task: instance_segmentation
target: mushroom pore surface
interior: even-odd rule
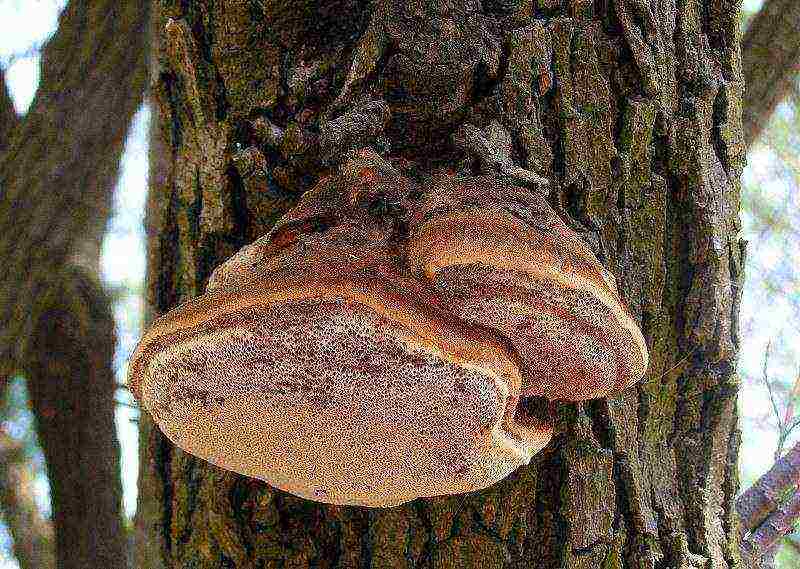
[[[162,339],[174,345],[171,351],[157,351],[145,365],[142,399],[164,432],[180,447],[215,464],[257,478],[302,497],[330,503],[389,507],[418,497],[479,490],[499,480],[530,459],[550,438],[550,428],[542,424],[514,424],[518,394],[510,393],[504,379],[478,365],[458,362],[402,325],[357,302],[341,298],[310,298],[244,309]]]

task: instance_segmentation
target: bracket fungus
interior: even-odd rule
[[[186,302],[158,319],[142,338],[129,364],[130,389],[163,431],[179,447],[214,464],[259,479],[298,496],[324,503],[389,507],[421,497],[470,492],[490,486],[527,462],[551,440],[552,424],[549,411],[533,412],[532,399],[581,399],[605,395],[639,380],[647,364],[647,351],[640,332],[619,299],[613,280],[539,195],[493,176],[439,178],[426,188],[404,176],[372,150],[354,152],[333,175],[321,180],[267,235],[242,250],[215,270],[204,295]]]
[[[648,365],[648,349],[639,327],[621,300],[614,279],[597,260],[591,251],[551,208],[542,193],[522,188],[497,176],[490,175],[464,178],[451,177],[438,180],[429,198],[412,214],[407,260],[411,270],[423,275],[460,319],[496,330],[509,339],[522,361],[522,394],[556,400],[581,400],[604,397],[633,385],[643,377]]]

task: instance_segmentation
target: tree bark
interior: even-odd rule
[[[794,492],[787,501],[770,514],[768,518],[743,541],[743,558],[756,562],[754,566],[758,567],[758,560],[763,557],[771,561],[774,557],[781,539],[792,532],[796,521],[800,516],[800,492]]]
[[[20,119],[16,112],[15,108],[6,84],[4,71],[0,68],[0,160],[9,146],[9,140],[15,134],[20,123]],[[15,367],[14,363],[8,355],[4,356],[0,355],[0,399],[5,393],[5,389],[10,378],[15,371]]]
[[[52,525],[40,513],[34,499],[32,489],[32,472],[20,444],[0,431],[0,509],[12,540],[12,551],[21,569],[50,569],[55,567],[55,561]],[[18,127],[20,121],[8,92],[3,72],[0,68],[0,155],[7,148],[9,139]],[[14,367],[9,360],[0,361],[0,407],[5,406],[6,390]]]
[[[390,6],[418,6],[418,18],[392,22],[399,35],[373,63],[357,57],[351,82],[346,80],[356,53],[371,53],[375,36],[365,38],[375,2],[182,2],[163,0],[156,95],[170,164],[163,180],[153,187],[159,227],[149,292],[159,313],[203,292],[210,271],[240,247],[263,234],[326,170],[314,152],[313,133],[334,101],[349,104],[342,87],[385,99],[393,112],[386,134],[389,159],[406,159],[425,172],[457,167],[464,156],[449,137],[464,122],[482,125],[496,119],[513,134],[516,161],[552,182],[551,205],[585,240],[614,275],[648,342],[652,361],[646,380],[615,398],[558,406],[555,439],[532,463],[501,482],[476,494],[425,499],[387,510],[327,506],[302,500],[257,481],[218,469],[171,446],[157,430],[147,440],[158,503],[154,534],[165,567],[320,567],[541,568],[650,567],[731,569],[741,567],[735,497],[738,489],[737,358],[744,243],[739,238],[739,179],[746,152],[741,128],[742,82],[737,1],[697,0],[650,3],[634,0],[586,2],[482,2],[480,29],[468,41],[497,54],[496,66],[463,60],[461,76],[415,78],[395,55],[432,45],[460,23],[445,16],[431,33],[434,7],[448,2],[395,2]],[[241,168],[242,150],[264,162],[264,168]],[[443,81],[448,87],[434,93],[427,79]]]
[[[800,4],[794,0],[766,0],[760,11],[755,15],[748,28],[742,43],[743,71],[747,87],[745,93],[743,123],[746,143],[748,147],[757,139],[765,127],[777,105],[787,97],[800,72]]]
[[[9,140],[18,125],[19,119],[16,112],[5,81],[5,72],[0,68],[0,156],[5,151],[9,144]]]
[[[737,499],[736,505],[741,521],[742,531],[751,531],[755,529],[771,514],[779,509],[787,491],[800,486],[800,443],[796,443],[794,447],[776,461],[769,470],[763,475]]]
[[[774,558],[781,544],[781,538],[790,533],[800,517],[800,442],[783,456],[749,488],[740,495],[736,502],[736,507],[740,517],[741,525],[743,557],[754,567],[771,567],[774,563]]]

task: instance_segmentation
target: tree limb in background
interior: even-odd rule
[[[19,125],[20,120],[16,112],[5,81],[5,74],[2,68],[0,68],[0,160],[2,160],[2,154],[8,146],[8,141]],[[14,367],[11,361],[7,358],[0,357],[0,400],[3,396],[9,379],[14,372]]]
[[[743,558],[757,560],[766,552],[770,550],[778,543],[780,539],[793,531],[796,522],[800,516],[800,492],[796,491],[790,498],[767,518],[753,533],[743,540],[742,547]]]
[[[19,121],[4,87],[3,100],[2,140],[10,142],[0,159],[0,294],[0,367],[7,371],[23,371],[27,376],[51,483],[59,567],[125,567],[125,537],[123,529],[118,445],[114,421],[113,322],[108,301],[84,273],[61,268],[72,261],[96,270],[103,231],[107,220],[125,137],[133,115],[141,102],[145,84],[146,30],[149,2],[140,0],[125,3],[72,1],[61,15],[59,29],[47,45],[42,56],[42,80],[30,112]],[[61,323],[79,323],[80,342],[65,334],[58,321],[41,321],[35,343],[23,352],[19,334],[37,320],[24,315],[61,314]],[[96,298],[98,309],[90,310],[89,298]],[[59,373],[59,369],[73,371],[82,365],[80,373]],[[61,404],[74,409],[74,418]],[[29,362],[16,357],[26,352]],[[43,298],[54,303],[42,307]]]
[[[743,535],[742,546],[742,555],[752,559],[757,559],[774,551],[777,540],[791,531],[792,527],[800,517],[800,442],[774,463],[772,467],[737,499],[736,507],[741,519],[740,529]],[[787,500],[786,493],[790,493]]]
[[[780,499],[788,487],[800,484],[800,443],[798,443],[774,464],[769,471],[760,478],[737,499],[736,507],[741,519],[743,531],[748,531],[756,527],[772,512],[780,506]]]
[[[110,209],[110,199],[117,179],[120,156],[131,119],[141,103],[146,79],[146,44],[149,1],[135,0],[129,2],[72,0],[61,14],[58,30],[42,51],[41,83],[31,107],[0,159],[0,257],[0,357],[19,354],[30,305],[47,290],[47,274],[63,264],[81,241],[101,233]]]
[[[743,126],[746,143],[748,147],[758,138],[775,108],[789,93],[800,69],[800,3],[796,0],[766,0],[762,8],[753,18],[745,34],[742,44],[742,61],[746,87],[743,105]]]
[[[55,567],[52,525],[41,516],[32,493],[32,473],[20,444],[5,433],[0,430],[0,511],[9,530],[12,540],[12,551],[21,569],[51,569]],[[19,124],[19,118],[16,113],[6,85],[3,71],[0,68],[0,154],[7,146],[8,140]],[[7,387],[14,368],[9,361],[0,361],[0,402],[4,401]]]
[[[112,363],[115,346],[114,323],[110,300],[95,278],[82,269],[69,268],[61,272],[45,298],[41,299],[39,311],[33,317],[33,334],[25,355],[28,389],[50,482],[56,544],[57,566],[64,569],[91,567],[122,569],[126,567],[126,536],[122,521],[122,491],[120,473],[120,453],[114,421],[116,381]]]
[[[54,569],[52,526],[42,517],[35,502],[32,491],[33,477],[21,444],[3,432],[0,432],[0,509],[13,541],[12,551],[21,569]]]
[[[775,453],[775,462],[770,470],[738,498],[736,507],[741,517],[741,554],[752,566],[762,569],[772,569],[784,536],[792,531],[794,524],[800,517],[800,510],[789,505],[800,496],[800,442],[784,456],[783,447],[792,433],[800,424],[800,418],[795,417],[794,400],[800,392],[800,371],[794,382],[786,406],[782,409],[767,370],[771,349],[771,340],[766,346],[762,369],[762,380],[767,390],[778,429],[778,441]]]
[[[21,569],[51,569],[55,567],[53,529],[49,521],[43,518],[35,502],[32,492],[33,473],[20,444],[5,433],[0,431],[0,510],[8,528],[12,539],[12,551]],[[15,110],[6,85],[3,71],[0,68],[0,154],[6,149],[10,138],[19,125],[20,120]],[[13,366],[9,360],[0,361],[0,402],[4,401],[9,380],[14,371]]]
[[[4,71],[0,67],[0,154],[8,147],[10,137],[19,124],[19,118],[17,115],[6,85]]]

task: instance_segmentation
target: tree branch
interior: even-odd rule
[[[25,462],[25,457],[20,444],[5,433],[0,432],[0,508],[12,539],[12,551],[21,569],[51,569],[55,567],[53,532],[51,524],[41,516],[31,491],[32,485],[32,474],[29,466]],[[0,154],[6,149],[10,138],[20,122],[5,82],[4,73],[0,68]],[[2,361],[0,365],[0,402],[5,401],[6,388],[13,370],[9,361]]]
[[[130,121],[141,103],[146,79],[146,43],[149,0],[135,0],[130,2],[71,0],[61,15],[58,30],[43,50],[41,84],[31,107],[0,157],[0,257],[0,355],[17,361],[24,338],[27,315],[33,302],[44,294],[49,272],[64,265],[77,243],[99,238],[105,226],[116,181],[120,156]]]
[[[8,146],[10,137],[18,126],[19,122],[19,118],[16,112],[11,98],[6,85],[4,71],[0,67],[0,153],[1,155]]]
[[[7,146],[12,133],[18,128],[19,122],[19,118],[16,112],[6,84],[4,71],[0,67],[0,159]],[[14,372],[14,367],[12,362],[7,358],[0,357],[0,401],[3,398],[8,381]]]
[[[770,357],[771,347],[771,341],[768,341],[765,351],[762,368],[762,380],[766,386],[771,404],[778,426],[779,431],[782,432],[783,428],[782,416],[772,385],[771,381],[769,378],[767,366]]]
[[[71,268],[55,274],[56,283],[39,303],[40,310],[33,315],[31,350],[25,353],[25,367],[31,403],[50,481],[58,567],[66,569],[89,567],[126,569],[126,537],[123,524],[120,452],[114,420],[116,383],[113,365],[113,356],[116,342],[113,315],[109,299],[95,278],[82,269]]]
[[[741,519],[743,532],[754,530],[760,526],[764,520],[781,507],[781,497],[790,486],[800,484],[800,441],[782,457],[775,462],[768,472],[749,488],[737,499],[736,507]]]
[[[789,93],[800,69],[800,3],[795,0],[766,0],[762,8],[753,19],[747,30],[742,43],[742,59],[746,88],[743,104],[743,124],[746,143],[748,147],[758,138],[775,108]]]
[[[749,536],[742,541],[742,551],[743,557],[753,560],[757,560],[762,557],[764,553],[771,550],[781,538],[793,531],[796,522],[800,516],[800,491],[795,491],[789,500],[774,512]]]
[[[55,560],[53,554],[53,542],[52,527],[48,521],[41,516],[32,494],[32,474],[26,462],[21,444],[13,439],[4,432],[0,432],[0,508],[12,539],[12,551],[21,569],[51,569],[55,567]]]

